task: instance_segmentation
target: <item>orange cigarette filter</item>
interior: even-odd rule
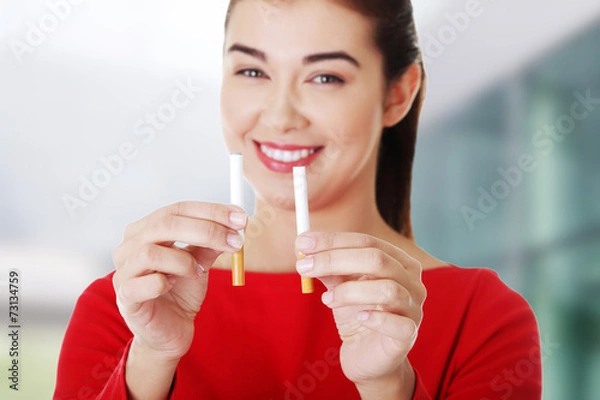
[[[240,249],[240,250],[232,255],[232,286],[245,286],[244,261],[244,251],[243,253],[244,248]]]
[[[309,277],[301,277],[301,287],[302,293],[312,293],[314,292],[313,279]],[[305,255],[301,253],[300,252],[299,257],[301,259],[305,257]]]

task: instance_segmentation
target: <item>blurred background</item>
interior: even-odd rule
[[[19,393],[9,390],[4,376],[0,388],[1,399],[42,399],[52,397],[59,347],[76,299],[89,283],[113,270],[112,252],[121,240],[124,226],[161,206],[185,199],[228,202],[228,157],[220,132],[218,99],[221,76],[222,25],[228,1],[84,0],[1,0],[0,13],[0,331],[8,330],[8,271],[15,268],[20,274],[21,376]],[[488,267],[496,270],[507,284],[525,296],[536,312],[543,337],[544,399],[600,399],[600,197],[600,3],[593,1],[532,1],[413,0],[428,81],[418,143],[413,192],[414,226],[418,243],[439,258],[466,267]],[[0,334],[0,371],[9,367],[8,335]],[[189,99],[181,109],[170,106],[170,98],[178,90]],[[246,210],[253,208],[250,188]]]

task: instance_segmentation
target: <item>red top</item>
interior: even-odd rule
[[[257,399],[261,400],[360,399],[356,387],[342,373],[338,356],[341,343],[330,309],[321,303],[320,296],[326,288],[315,278],[315,294],[301,294],[299,277],[297,273],[273,274],[246,272],[246,287],[231,287],[231,271],[212,269],[206,298],[195,320],[195,339],[188,353],[181,359],[176,371],[171,399]],[[423,271],[422,278],[429,294],[424,304],[424,316],[415,345],[408,356],[418,377],[413,399],[460,399],[490,400],[494,399],[529,400],[541,398],[541,359],[538,330],[534,314],[525,300],[502,282],[494,271],[486,269],[469,269],[453,266]],[[67,329],[59,359],[55,399],[127,400],[124,369],[132,335],[116,307],[111,273],[91,284],[79,298]]]

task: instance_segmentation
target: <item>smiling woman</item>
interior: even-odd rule
[[[223,133],[229,152],[243,154],[243,170],[256,195],[254,215],[248,219],[244,210],[232,205],[186,201],[166,206],[129,225],[113,256],[117,270],[95,281],[80,297],[66,334],[60,358],[55,398],[93,397],[103,399],[310,399],[491,399],[510,394],[514,400],[540,398],[541,375],[538,331],[534,315],[523,298],[503,284],[495,273],[485,269],[463,269],[432,257],[414,242],[410,219],[410,187],[418,123],[425,87],[425,75],[418,46],[411,5],[409,0],[314,0],[292,1],[237,0],[231,2],[226,16],[221,111]],[[311,231],[296,235],[292,171],[294,166],[306,166]],[[232,288],[229,273],[230,257],[244,245],[246,286]],[[255,226],[266,212],[274,222],[243,242],[238,230]],[[300,294],[297,274],[316,280],[314,294]],[[98,364],[107,360],[114,368],[108,375],[94,373]],[[520,378],[513,380],[505,371],[516,371]]]

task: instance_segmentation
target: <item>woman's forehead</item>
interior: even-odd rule
[[[333,49],[357,52],[372,45],[370,20],[357,12],[331,1],[325,0],[279,1],[271,2],[263,0],[244,0],[235,5],[230,18],[226,35],[226,48],[235,42],[243,42],[249,46],[258,47],[269,53],[274,52],[281,52],[284,48],[287,55],[295,51],[302,54],[317,50],[328,51]]]

